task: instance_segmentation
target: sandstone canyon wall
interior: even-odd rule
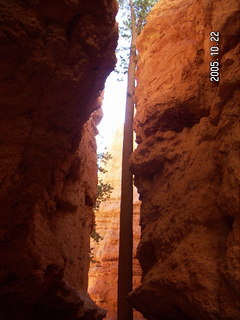
[[[114,53],[117,40],[115,17],[117,9],[116,2],[112,0],[75,1],[59,0],[12,0],[8,1],[0,0],[0,63],[1,67],[0,112],[0,247],[0,318],[6,320],[29,319],[101,319],[104,315],[104,311],[96,307],[87,294],[87,281],[89,262],[89,236],[93,223],[93,205],[96,193],[97,177],[95,133],[97,114],[89,120],[90,114],[99,107],[100,103],[97,99],[104,86],[105,79],[115,65]]]
[[[154,8],[138,41],[139,58],[137,78],[138,84],[136,94],[137,112],[135,122],[138,146],[131,159],[131,166],[141,200],[141,241],[138,248],[138,254],[143,272],[142,284],[131,295],[132,303],[147,319],[156,320],[236,320],[240,318],[239,303],[240,278],[239,271],[239,104],[239,1],[235,0],[161,0]],[[214,83],[209,81],[209,62],[215,60],[211,57],[209,48],[213,45],[209,40],[210,31],[220,32],[220,83]]]
[[[91,241],[91,245],[93,248],[94,260],[98,262],[91,263],[89,274],[89,287],[88,291],[93,300],[101,307],[107,310],[107,320],[117,320],[117,293],[118,271],[119,230],[120,208],[121,183],[122,147],[123,131],[120,127],[113,135],[109,146],[107,150],[113,157],[108,163],[106,169],[109,171],[99,176],[106,183],[110,183],[114,189],[109,200],[102,202],[99,209],[96,213],[96,218],[97,232],[104,238],[98,243]],[[133,242],[134,246],[133,255],[133,287],[135,288],[140,284],[141,276],[141,270],[136,255],[136,249],[139,242],[140,234],[139,220],[140,210],[140,203],[135,189],[134,198],[133,232],[134,236]],[[134,314],[134,320],[142,320],[143,318],[141,314],[135,311]]]

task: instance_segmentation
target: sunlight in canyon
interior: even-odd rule
[[[123,81],[118,81],[118,75],[113,71],[108,78],[105,85],[104,93],[104,97],[102,106],[103,114],[103,118],[98,126],[99,134],[96,138],[97,139],[98,153],[103,152],[105,148],[109,146],[112,142],[113,136],[118,129],[122,128],[124,121],[125,110],[126,92],[126,76]]]

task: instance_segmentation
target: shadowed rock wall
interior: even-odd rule
[[[100,102],[96,100],[103,88],[106,77],[114,67],[117,36],[115,21],[116,3],[110,0],[81,1],[51,0],[27,1],[16,0],[8,1],[0,0],[0,63],[1,67],[0,78],[1,83],[0,96],[0,252],[0,319],[101,319],[105,313],[96,307],[86,293],[89,261],[89,236],[93,223],[93,213],[92,208],[96,192],[97,177],[95,131],[95,118],[89,119],[91,112],[99,108]]]
[[[239,93],[239,45],[238,41],[239,23],[239,2],[234,0],[227,1],[217,0],[189,0],[162,0],[155,7],[138,41],[139,58],[137,78],[138,84],[136,94],[137,112],[135,122],[138,146],[131,159],[131,167],[135,175],[135,182],[141,197],[141,241],[138,248],[138,254],[143,272],[142,285],[131,294],[132,303],[148,320],[210,320],[235,320],[239,318],[239,293],[240,285],[239,262]],[[216,61],[216,56],[211,57],[209,48],[216,44],[208,39],[211,31],[220,32],[220,53],[218,57],[220,64],[220,83],[214,83],[209,80],[209,61]]]

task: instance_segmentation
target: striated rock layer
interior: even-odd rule
[[[239,305],[240,276],[239,271],[239,96],[239,46],[238,39],[239,25],[238,21],[239,9],[239,1],[207,0],[162,0],[154,7],[147,24],[139,38],[137,46],[140,54],[137,77],[138,83],[136,94],[137,112],[135,122],[138,146],[131,159],[131,167],[135,175],[135,182],[141,197],[141,241],[137,251],[143,272],[142,285],[131,294],[132,303],[149,320],[164,320],[235,320],[240,318]],[[209,61],[220,61],[220,83],[209,81]],[[211,57],[209,48],[217,45],[208,38],[211,31],[220,32],[220,55]]]
[[[113,68],[115,62],[114,51],[116,46],[117,34],[115,22],[116,1],[96,0],[90,2],[59,0],[20,1],[15,0],[9,1],[0,0],[0,48],[1,52],[0,127],[0,256],[0,318],[12,320],[19,319],[101,319],[104,315],[104,311],[96,307],[87,294],[87,280],[89,261],[89,236],[93,223],[93,214],[92,207],[95,199],[97,179],[95,128],[96,115],[87,122],[92,111],[98,109],[101,102],[96,100],[103,88],[106,77]]]
[[[94,263],[91,263],[89,273],[89,287],[88,291],[94,301],[101,307],[107,310],[107,320],[117,320],[117,292],[118,270],[119,233],[120,204],[121,184],[122,146],[123,132],[121,127],[113,134],[110,145],[107,151],[114,157],[109,161],[106,169],[109,171],[99,176],[105,183],[109,183],[114,188],[109,200],[102,202],[99,209],[96,213],[96,218],[97,232],[104,238],[97,244],[93,240],[91,243]],[[136,255],[136,248],[139,242],[140,235],[139,218],[140,208],[137,194],[135,191],[134,200],[133,233],[134,237],[133,281],[133,287],[135,288],[140,284],[141,276],[141,270]],[[134,320],[143,320],[142,315],[134,311]]]

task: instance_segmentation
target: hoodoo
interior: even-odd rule
[[[0,182],[0,318],[5,320],[88,319],[102,319],[105,312],[96,306],[87,294],[87,282],[89,262],[89,236],[93,223],[93,214],[92,207],[95,199],[97,180],[95,129],[95,116],[88,120],[92,112],[98,108],[100,103],[97,99],[104,86],[105,79],[114,67],[117,36],[117,28],[115,21],[117,6],[115,0],[71,1],[63,0],[53,1],[13,0],[9,1],[1,0],[0,5],[1,90],[0,95]]]
[[[239,262],[239,96],[239,2],[235,0],[226,1],[162,0],[154,8],[138,40],[137,48],[139,52],[136,98],[137,111],[135,124],[138,146],[131,159],[131,166],[142,202],[141,207],[141,240],[137,250],[143,272],[142,285],[131,294],[132,303],[147,319],[156,320],[235,320],[240,318],[238,306],[240,285]],[[217,77],[220,69],[220,78],[215,80],[210,77]],[[211,65],[220,67],[210,70]]]

